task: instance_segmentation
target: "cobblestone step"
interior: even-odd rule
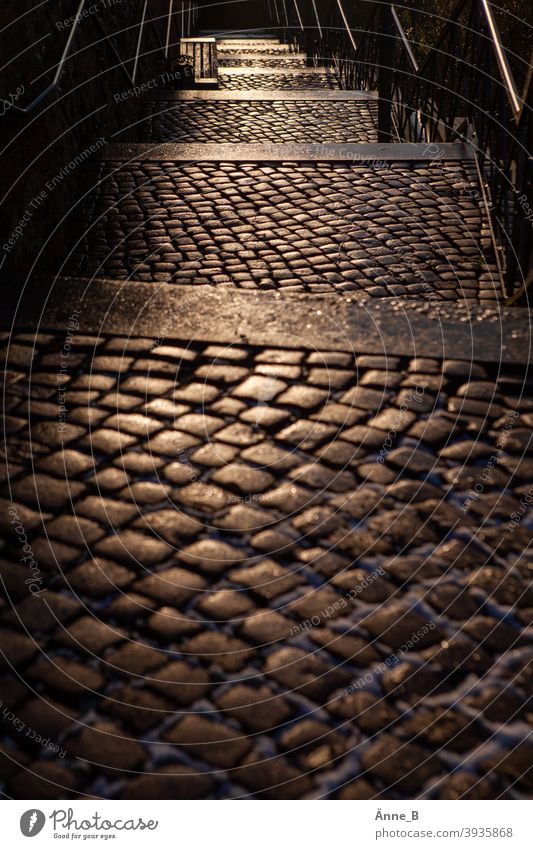
[[[219,73],[223,68],[225,73],[233,68],[271,68],[279,70],[294,69],[306,69],[309,65],[306,54],[277,54],[270,55],[263,53],[251,53],[226,52],[218,54]]]
[[[235,39],[217,39],[217,45],[220,53],[235,53],[239,55],[249,54],[254,57],[265,55],[295,55],[296,51],[290,45],[271,42],[264,40],[249,40],[243,41]],[[305,56],[307,54],[300,54]]]
[[[144,109],[145,117],[119,138],[143,142],[168,142],[269,143],[360,143],[377,141],[377,103],[374,99],[326,100],[284,100],[282,96],[275,100],[250,99],[246,100],[192,99],[177,101],[160,99],[147,102]]]
[[[444,159],[431,161],[424,146],[394,145],[309,145],[161,145],[154,147],[138,145],[108,146],[94,179],[96,187],[86,206],[90,209],[81,242],[67,268],[67,273],[105,276],[118,279],[278,290],[288,293],[359,293],[374,296],[493,302],[498,299],[499,283],[495,267],[487,266],[490,246],[482,235],[487,226],[482,209],[471,197],[477,186],[476,168],[461,146],[443,147]],[[425,149],[427,159],[397,162],[397,157],[421,157]]]
[[[176,90],[154,89],[148,96],[147,100],[180,101],[243,101],[248,102],[281,100],[285,102],[294,101],[306,102],[311,101],[323,101],[327,102],[338,101],[348,102],[355,100],[376,100],[378,96],[377,91],[330,89],[332,90],[308,89],[282,89],[269,88],[233,91],[209,90],[190,90],[184,89]]]
[[[72,323],[61,332],[4,334],[2,355],[7,374],[7,426],[2,519],[7,534],[1,565],[8,602],[1,609],[3,727],[2,776],[8,795],[25,798],[76,798],[79,794],[109,798],[204,798],[409,797],[454,798],[474,785],[484,797],[527,798],[531,746],[522,739],[530,684],[532,598],[524,552],[530,537],[527,520],[516,522],[531,481],[533,387],[524,367],[474,364],[469,360],[370,356],[364,348],[346,353],[233,343],[224,346],[168,337],[162,324],[159,337],[82,336]],[[37,571],[21,561],[21,544],[29,546]],[[60,750],[53,761],[36,736]]]
[[[217,33],[209,33],[216,36],[217,42],[220,48],[228,47],[233,49],[239,47],[247,49],[265,48],[266,49],[279,49],[283,51],[290,49],[288,45],[281,43],[280,38],[267,37],[243,38],[238,35],[224,37]]]
[[[339,296],[294,294],[288,303],[278,292],[259,292],[209,286],[187,286],[121,281],[104,278],[40,277],[20,296],[15,286],[3,297],[3,325],[30,328],[44,327],[59,332],[65,325],[65,315],[79,310],[82,333],[91,334],[100,330],[108,334],[150,336],[159,338],[162,322],[169,335],[177,335],[185,327],[190,338],[198,342],[214,341],[226,345],[243,338],[256,347],[273,343],[281,347],[311,350],[321,347],[340,352],[363,350],[375,355],[451,359],[471,359],[473,363],[529,363],[530,324],[527,311],[515,307],[468,305],[450,301],[435,302],[353,295]]]
[[[332,70],[328,68],[305,68],[300,69],[260,67],[223,69],[219,72],[219,88],[224,89],[243,89],[247,90],[271,88],[276,89],[339,89],[340,85],[337,78]]]

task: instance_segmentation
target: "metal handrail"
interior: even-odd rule
[[[419,72],[420,68],[413,51],[397,12],[395,6],[391,5],[392,16],[393,22],[400,37],[407,55],[415,73]]]
[[[172,20],[173,10],[173,6],[174,0],[169,0],[169,7],[167,21],[167,25],[165,43],[165,58],[169,59],[168,58],[169,49],[170,43],[170,37]]]
[[[488,184],[489,215],[500,246],[496,251],[496,259],[502,270],[502,289],[505,297],[513,292],[518,277],[526,275],[531,259],[530,240],[519,205],[526,196],[531,205],[532,181],[527,148],[527,134],[531,126],[531,111],[525,108],[529,89],[520,97],[495,20],[487,0],[459,0],[442,34],[413,79],[406,76],[405,69],[398,70],[396,82],[397,100],[405,133],[411,120],[419,138],[428,142],[469,138],[475,145],[481,171]],[[460,116],[464,119],[464,130],[458,126]],[[490,52],[485,49],[486,41],[490,43]]]
[[[349,38],[355,51],[357,51],[358,47],[355,41],[350,27],[349,26],[345,11],[342,4],[342,0],[337,0],[337,5],[346,30]]]
[[[82,18],[82,13],[87,1],[88,0],[81,0],[77,10],[74,23],[70,31],[59,63],[51,83],[25,107],[21,107],[13,103],[13,109],[22,114],[29,114],[50,94],[57,88],[66,62],[69,56],[72,44],[78,27]]]
[[[298,4],[298,0],[293,0],[294,5],[298,20],[299,24],[301,30],[304,31],[304,27],[302,17],[299,8]]]
[[[498,27],[491,7],[488,0],[479,0],[484,15],[491,34],[491,43],[494,50],[503,83],[511,106],[517,116],[522,112],[523,100],[520,95],[504,49]],[[390,6],[393,23],[414,72],[421,73],[430,57],[420,66],[418,62],[400,19],[395,5],[391,2]],[[354,50],[357,54],[359,46],[354,38],[341,0],[335,0],[346,32]],[[448,20],[453,21],[457,19],[469,0],[459,0]],[[311,0],[320,35],[322,37],[322,26],[320,22],[315,0]],[[381,3],[376,3],[374,9],[374,14],[380,10]],[[298,12],[299,25],[302,29],[300,12]],[[433,50],[438,50],[439,44],[438,41]],[[440,39],[442,41],[445,37],[445,32]]]
[[[319,32],[319,36],[322,40],[323,34],[323,32],[319,16],[318,10],[316,4],[316,0],[312,0],[313,9],[317,24],[318,32]]]
[[[305,21],[308,30],[303,36],[294,17],[287,34],[305,49],[313,60],[333,64],[343,87],[379,91],[378,135],[381,141],[391,138],[393,122],[398,140],[432,143],[459,140],[474,143],[480,170],[489,192],[492,222],[505,262],[504,294],[512,292],[517,279],[527,277],[533,242],[524,210],[533,210],[533,166],[528,146],[533,128],[532,72],[522,94],[518,89],[489,0],[457,0],[441,34],[423,61],[419,61],[402,25],[397,6],[383,0],[348,5],[342,0],[321,3],[313,0]]]
[[[142,40],[147,13],[148,4],[148,0],[144,0],[141,21],[139,29],[139,33],[137,43],[136,55],[135,56],[131,83],[135,84],[139,59]]]
[[[481,9],[484,15],[491,34],[491,43],[499,68],[502,81],[506,90],[510,105],[516,114],[521,113],[524,100],[519,95],[517,86],[504,49],[498,27],[488,0],[479,0]],[[470,0],[459,0],[448,20],[450,24],[456,22]],[[437,52],[446,39],[447,34],[445,30],[431,51]],[[430,62],[432,58],[431,52],[418,70],[422,76],[426,67]]]
[[[57,89],[64,72],[65,67],[71,53],[72,46],[80,24],[84,18],[83,12],[88,0],[80,0],[70,31],[52,80],[29,104],[23,107],[13,102],[11,110],[23,115],[31,115],[36,108],[42,102]],[[147,22],[154,26],[154,22],[149,11],[149,0],[144,0],[139,32],[134,60],[133,73],[130,75],[115,46],[110,42],[114,53],[125,71],[130,82],[135,83],[137,75],[141,53],[142,42]],[[177,17],[179,13],[173,11],[173,0],[170,0],[167,34],[165,46],[160,45],[165,57],[168,58],[171,16]],[[103,27],[102,22],[97,20],[105,38],[109,38]],[[182,16],[184,11],[184,6],[182,2]],[[191,4],[189,4],[189,16],[191,11]]]
[[[496,54],[500,72],[506,88],[509,101],[516,114],[520,114],[522,105],[514,78],[502,44],[501,38],[493,12],[487,0],[480,0],[482,10],[483,10],[491,33],[493,44]]]

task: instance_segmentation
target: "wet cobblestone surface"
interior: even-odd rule
[[[231,53],[226,53],[219,56],[219,68],[222,69],[232,67],[246,67],[288,69],[297,69],[307,67],[307,62],[305,58],[297,57],[282,57],[275,56],[269,57],[261,56],[250,56],[245,54]]]
[[[476,183],[473,163],[384,163],[376,167],[347,163],[202,163],[194,164],[105,162],[95,175],[96,189],[89,203],[88,228],[68,272],[124,279],[148,281],[317,293],[362,292],[376,297],[393,296],[447,300],[495,301],[498,297],[498,281],[487,265],[487,241],[479,238],[485,223],[482,211],[471,195]]]
[[[271,43],[265,44],[260,40],[250,40],[244,41],[237,41],[219,40],[218,45],[219,53],[223,55],[226,54],[251,54],[254,56],[266,56],[282,58],[288,57],[294,52],[291,47],[285,44],[277,44]]]
[[[166,340],[76,337],[74,332],[65,369],[65,335],[41,335],[34,351],[31,333],[12,337],[7,358],[7,427],[0,515],[6,537],[1,568],[7,595],[0,614],[4,658],[1,774],[7,793],[18,798],[206,798],[287,798],[522,797],[532,789],[528,776],[533,750],[524,737],[524,721],[530,720],[531,656],[530,520],[525,506],[531,494],[533,385],[522,368],[276,348],[182,344]]]
[[[146,107],[146,118],[136,128],[136,134],[130,131],[126,134],[129,140],[144,142],[271,143],[357,143],[377,141],[377,102],[370,100],[339,102],[315,101],[302,102],[282,101],[247,101],[241,102],[200,100],[180,103],[156,101],[149,102]]]
[[[294,328],[297,347],[262,346],[185,341],[196,333],[189,312],[161,316],[160,338],[82,335],[72,320],[59,332],[1,334],[5,419],[0,480],[1,571],[5,595],[0,604],[0,790],[16,799],[377,798],[531,798],[533,751],[527,732],[531,724],[532,644],[531,544],[533,381],[527,367],[443,359],[312,349],[303,326]],[[475,199],[476,177],[469,163],[387,163],[372,169],[360,163],[107,163],[96,166],[93,177],[102,181],[86,207],[86,232],[70,271],[140,281],[420,299],[493,301],[497,298],[484,217]],[[199,141],[256,141],[313,140],[321,123],[324,141],[370,130],[366,103],[251,104],[186,102],[142,125],[153,143],[185,131]],[[224,88],[324,88],[337,85],[322,74],[270,73],[264,68],[256,73],[222,74]],[[288,50],[254,42],[267,62],[291,61]]]
[[[247,73],[232,73],[222,67],[219,76],[219,88],[232,90],[277,89],[340,89],[339,83],[332,72],[308,71],[300,74],[296,68],[293,72],[289,69],[284,73],[269,73],[268,67],[261,70],[245,69]]]

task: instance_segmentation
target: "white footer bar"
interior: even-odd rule
[[[35,847],[57,846],[67,843],[132,847],[186,847],[192,849],[273,849],[287,849],[292,846],[326,847],[342,845],[350,849],[366,849],[370,846],[386,847],[474,849],[481,846],[511,849],[530,849],[532,845],[531,828],[533,801],[353,801],[333,806],[323,801],[249,801],[239,807],[224,801],[35,801],[5,801],[3,807],[3,845],[10,847],[28,846],[28,837],[36,836]]]

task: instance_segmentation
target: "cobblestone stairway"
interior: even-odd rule
[[[282,290],[284,294],[304,292],[317,294],[350,292],[357,296],[389,297],[493,303],[499,299],[500,281],[492,247],[490,223],[483,205],[475,162],[465,145],[377,145],[377,99],[373,92],[343,92],[331,69],[279,67],[292,55],[285,45],[257,41],[249,53],[255,65],[263,55],[277,67],[223,68],[219,92],[160,92],[145,104],[142,118],[122,134],[124,144],[108,144],[100,163],[94,165],[93,192],[87,203],[86,225],[65,271],[69,274],[131,280]],[[233,48],[230,41],[221,44],[228,63],[248,53],[239,42]]]
[[[469,193],[476,173],[464,150],[448,150],[439,165],[385,149],[381,167],[350,160],[350,152],[316,151],[317,144],[373,143],[374,100],[336,92],[308,103],[314,70],[256,68],[226,75],[241,86],[262,79],[261,92],[165,94],[146,104],[143,120],[96,165],[98,185],[87,208],[89,227],[68,266],[72,276],[39,331],[2,335],[8,417],[0,516],[6,535],[1,567],[8,598],[0,613],[4,666],[0,771],[6,795],[18,798],[414,798],[517,798],[530,794],[533,747],[527,741],[531,679],[530,497],[533,388],[524,358],[510,345],[501,361],[493,354],[503,314],[472,305],[473,314],[488,323],[483,359],[469,360],[471,335],[462,298],[477,304],[498,297],[479,267],[483,214]],[[436,312],[431,298],[448,301],[431,337],[395,331],[398,295],[411,300],[413,328]],[[286,61],[286,49],[255,44],[252,52]],[[262,91],[270,76],[298,95]],[[454,322],[445,345],[438,338],[447,314]],[[353,334],[342,316],[359,303]],[[241,44],[224,46],[227,54],[246,55]]]

